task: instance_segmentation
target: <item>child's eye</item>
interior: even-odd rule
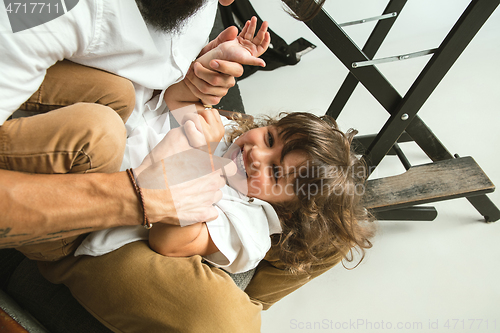
[[[275,165],[273,163],[272,169],[272,173],[276,184],[278,182],[279,174],[279,168]]]
[[[268,141],[269,147],[273,147],[274,143],[274,138],[271,132],[269,130],[268,132]]]

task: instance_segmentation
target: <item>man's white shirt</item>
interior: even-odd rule
[[[61,16],[44,24],[13,34],[6,11],[0,9],[0,52],[1,56],[0,75],[0,125],[39,88],[49,67],[64,59],[117,74],[130,80],[136,89],[136,106],[133,115],[127,124],[130,129],[142,120],[142,113],[149,111],[157,111],[146,107],[146,103],[150,100],[154,90],[164,90],[174,83],[179,82],[186,74],[192,61],[194,61],[203,47],[208,41],[208,37],[214,22],[218,0],[210,0],[187,22],[181,32],[174,34],[166,34],[155,29],[146,24],[134,0],[81,0],[73,9]],[[161,107],[160,102],[154,107]]]

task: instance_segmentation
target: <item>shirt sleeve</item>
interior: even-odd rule
[[[84,54],[86,46],[92,41],[94,30],[94,16],[96,9],[93,1],[81,1],[68,12],[50,21],[31,28],[16,32],[12,31],[11,22],[6,10],[0,8],[0,52],[1,56],[0,75],[0,125],[28,99],[39,87],[43,81],[47,69],[58,61],[72,56],[80,52]]]
[[[73,256],[87,255],[92,256],[100,256],[111,252],[122,247],[123,246],[136,241],[143,240],[148,240],[149,232],[150,231],[139,225],[140,226],[125,226],[106,229],[90,233],[79,246]]]
[[[265,256],[271,245],[270,235],[271,233],[270,225],[275,224],[274,219],[277,219],[276,213],[267,211],[261,204],[248,203],[234,198],[230,199],[227,196],[216,204],[220,216],[215,220],[206,223],[211,237],[220,252],[204,257],[207,261],[218,266],[231,273],[238,273],[245,272],[256,267]],[[222,189],[225,196],[227,191],[235,191],[227,187]]]
[[[211,255],[205,256],[205,259],[216,266],[228,269],[231,264],[235,261],[242,249],[242,244],[235,231],[229,219],[220,208],[216,206],[219,214],[217,219],[206,223],[211,239],[217,247],[219,251]]]

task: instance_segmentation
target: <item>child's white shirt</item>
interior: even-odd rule
[[[206,223],[210,235],[219,252],[203,257],[209,262],[231,273],[241,273],[256,267],[264,257],[271,246],[270,235],[281,232],[280,222],[274,209],[269,203],[255,198],[251,203],[249,198],[227,185],[221,189],[223,197],[216,205],[219,215],[217,219]],[[150,151],[166,134],[170,129],[170,112],[148,119],[148,125],[136,128],[129,135],[122,170],[138,166]],[[112,228],[91,233],[82,243],[75,252],[75,256],[80,255],[100,256],[115,250],[131,242],[148,239],[148,230],[140,226]],[[224,145],[220,144],[214,155],[222,156],[225,149]],[[223,123],[228,124],[227,120],[222,117]]]

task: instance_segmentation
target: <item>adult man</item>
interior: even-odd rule
[[[68,237],[92,230],[119,225],[131,225],[140,223],[141,219],[135,195],[125,174],[119,174],[58,177],[54,176],[28,175],[4,171],[9,170],[36,173],[64,173],[68,171],[52,166],[47,170],[41,170],[42,166],[59,161],[65,165],[72,163],[71,172],[117,172],[123,154],[124,132],[118,118],[107,114],[110,110],[102,107],[101,103],[115,110],[125,122],[135,107],[134,119],[129,119],[127,126],[132,129],[145,120],[141,117],[146,111],[153,112],[156,106],[147,105],[156,90],[163,90],[186,75],[191,64],[206,43],[215,15],[217,1],[139,1],[128,0],[102,3],[98,1],[82,1],[64,15],[44,24],[16,33],[5,32],[10,29],[7,13],[3,11],[1,41],[2,64],[0,68],[0,120],[1,124],[24,102],[24,109],[41,112],[60,107],[65,109],[26,119],[10,120],[1,126],[0,177],[3,216],[0,222],[0,247],[12,247]],[[170,193],[154,194],[144,191],[146,205],[152,222],[178,223],[177,214],[187,214],[192,219],[213,219],[217,214],[211,205],[218,197],[215,193],[222,184],[218,174],[205,177],[208,186],[197,194],[212,197],[202,208],[187,212],[177,212],[168,203]],[[206,102],[216,102],[234,82],[233,76],[241,72],[241,65],[219,61],[219,73],[201,69],[197,64],[194,69],[202,79],[191,73],[190,87]],[[92,156],[102,145],[83,150],[86,139],[81,138],[79,147],[50,147],[49,137],[73,135],[88,128],[95,132],[100,129],[107,148],[98,156]],[[181,14],[156,17],[157,13],[165,11],[169,5]],[[89,202],[84,211],[79,211],[81,201]],[[90,71],[74,62],[104,71]],[[221,38],[232,38],[232,30],[222,34]],[[208,94],[201,93],[196,86],[201,84]],[[105,169],[97,168],[96,162],[107,164]],[[202,80],[217,81],[217,86],[206,83]],[[200,202],[197,197],[186,197],[189,201]],[[60,131],[65,123],[66,135]],[[44,198],[58,204],[48,204]],[[214,88],[219,96],[212,96]],[[68,151],[82,151],[73,155]],[[54,160],[55,149],[59,156]],[[85,187],[93,190],[87,194]],[[126,80],[106,72],[117,74]],[[38,161],[31,161],[37,155]],[[84,171],[82,164],[88,165]]]
[[[27,119],[6,121],[1,128],[0,179],[1,243],[3,247],[23,247],[34,259],[57,259],[71,251],[78,238],[63,244],[63,251],[56,253],[44,248],[42,257],[26,245],[78,235],[85,232],[120,225],[135,225],[142,222],[143,216],[134,191],[125,173],[115,172],[119,166],[125,138],[122,122],[126,120],[129,127],[139,126],[145,119],[141,115],[156,112],[155,90],[162,90],[187,75],[192,92],[207,104],[214,104],[233,82],[232,78],[242,68],[216,60],[218,74],[195,63],[188,72],[191,63],[201,51],[213,23],[217,1],[209,0],[184,12],[188,18],[182,29],[149,15],[163,12],[158,6],[166,1],[127,0],[101,1],[81,1],[63,16],[24,32],[0,34],[0,51],[2,58],[0,69],[0,105],[1,123],[23,103],[29,109],[45,111],[55,106],[69,106]],[[320,267],[312,275],[286,276],[279,268],[279,262],[270,255],[260,268],[247,292],[253,299],[238,289],[226,273],[202,264],[200,256],[189,258],[167,258],[154,253],[143,243],[138,242],[100,258],[76,258],[69,256],[57,262],[40,264],[41,271],[52,282],[66,284],[78,300],[98,319],[113,330],[127,332],[179,331],[190,332],[255,332],[260,330],[260,311],[335,264],[338,257]],[[169,190],[157,191],[143,190],[145,207],[151,222],[177,223],[179,213],[198,221],[215,218],[212,203],[217,200],[216,192],[221,185],[218,173],[204,178],[205,183],[196,194],[210,199],[186,212],[174,211]],[[54,144],[49,152],[40,153],[33,143],[40,142],[40,150],[54,139],[58,144],[71,136],[78,138],[64,147]],[[44,175],[21,173],[4,169],[36,173],[62,173],[68,170],[87,174]],[[234,36],[235,31],[228,30],[208,48]],[[7,14],[2,12],[0,19],[2,31],[9,31]],[[89,71],[79,65],[102,69],[106,72]],[[135,106],[137,117],[128,118]],[[128,100],[123,97],[132,95],[132,90],[136,97]],[[225,6],[233,0],[219,0]],[[197,2],[178,0],[176,4]],[[95,85],[100,87],[97,92],[89,88]],[[201,202],[198,198],[190,197],[191,202]],[[53,257],[46,257],[46,252],[53,253]],[[40,165],[51,166],[40,170]]]

